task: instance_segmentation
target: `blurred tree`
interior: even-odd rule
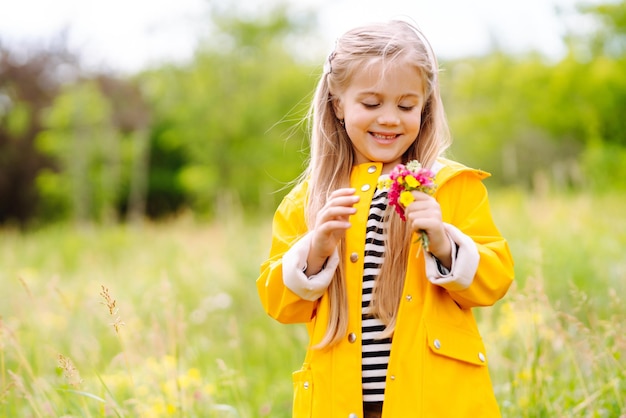
[[[79,71],[77,57],[67,50],[65,37],[62,33],[47,46],[40,46],[9,49],[0,42],[0,223],[16,223],[23,225],[35,214],[39,198],[35,185],[35,179],[39,170],[53,167],[53,161],[35,149],[35,138],[42,125],[43,110],[52,103],[62,84],[75,78]]]
[[[47,112],[44,127],[37,139],[38,149],[58,162],[59,170],[42,170],[38,177],[39,190],[44,198],[40,209],[43,216],[64,218],[70,215],[79,222],[95,220],[107,222],[116,221],[121,207],[127,208],[129,215],[135,220],[142,219],[145,206],[146,173],[149,148],[147,130],[149,122],[149,113],[136,86],[127,81],[123,81],[109,76],[100,75],[91,80],[84,79],[74,84],[67,84]]]
[[[301,106],[313,88],[314,80],[310,77],[311,67],[300,63],[287,47],[288,42],[298,42],[296,34],[308,31],[312,21],[293,21],[286,8],[280,6],[248,20],[228,7],[214,10],[212,20],[215,28],[198,49],[191,66],[179,68],[167,68],[144,74],[142,78],[148,94],[155,106],[155,117],[159,122],[159,129],[154,131],[153,150],[160,158],[151,160],[151,192],[166,173],[175,183],[174,187],[188,199],[184,202],[196,211],[208,214],[229,213],[242,207],[249,209],[274,207],[280,196],[273,193],[288,181],[293,180],[302,169],[302,159],[296,158],[303,146],[303,138],[286,141],[306,111],[308,104]],[[168,159],[170,154],[174,163]]]
[[[68,85],[55,100],[47,115],[45,122],[46,129],[38,136],[37,145],[42,152],[55,157],[62,169],[57,172],[43,170],[40,175],[39,185],[45,204],[54,203],[55,207],[64,208],[79,222],[85,222],[92,219],[112,216],[111,202],[115,193],[119,175],[118,146],[116,136],[111,125],[111,105],[103,96],[95,83],[83,81],[77,84]]]
[[[592,16],[596,19],[596,24],[593,32],[590,37],[587,33],[582,35],[577,33],[569,34],[572,41],[570,45],[582,52],[586,49],[586,54],[593,56],[605,55],[616,58],[623,58],[626,54],[626,0],[612,2],[587,5],[583,4],[579,6],[581,12]]]
[[[592,34],[572,35],[571,55],[583,64],[585,76],[591,81],[587,84],[586,96],[588,106],[595,110],[586,112],[589,129],[589,140],[581,159],[588,185],[594,190],[626,190],[626,102],[626,27],[626,0],[580,7],[582,11],[594,17],[596,24]]]
[[[598,22],[594,34],[583,36],[568,35],[569,54],[558,62],[552,62],[545,57],[532,53],[522,56],[512,56],[498,50],[484,57],[469,58],[447,63],[448,71],[442,74],[443,90],[455,141],[453,151],[463,160],[492,172],[504,183],[544,189],[548,183],[558,188],[609,185],[616,183],[617,178],[626,177],[626,168],[619,170],[615,163],[615,155],[625,155],[617,151],[626,145],[626,77],[626,51],[623,47],[626,30],[623,25],[626,2],[581,8],[588,16]],[[602,176],[592,165],[600,164],[603,153],[612,169]]]
[[[514,57],[498,52],[485,57],[464,59],[449,64],[449,71],[443,74],[445,99],[455,140],[452,151],[462,160],[491,172],[503,183],[534,187],[534,182],[546,175],[557,179],[564,184],[571,183],[577,176],[572,172],[571,161],[577,158],[584,146],[584,131],[580,133],[575,121],[571,119],[572,111],[568,99],[578,89],[570,90],[575,81],[569,76],[563,78],[563,72],[545,62],[544,58],[536,54]]]
[[[188,209],[209,216],[230,215],[243,209],[250,214],[272,210],[303,167],[307,140],[304,118],[320,70],[319,42],[312,38],[315,15],[306,13],[298,15],[282,4],[249,14],[240,11],[240,4],[211,2],[207,21],[208,35],[202,39],[192,60],[186,64],[161,66],[127,78],[84,73],[77,61],[60,43],[54,48],[15,52],[0,48],[0,223],[15,220],[22,223],[31,217],[112,221],[124,216],[137,220],[146,215],[157,217]],[[568,35],[569,54],[557,62],[534,53],[513,56],[498,48],[484,57],[468,57],[443,64],[442,89],[455,141],[452,156],[493,173],[504,183],[539,188],[548,182],[562,188],[585,185],[599,189],[621,184],[626,176],[626,118],[625,1],[583,8],[597,23],[592,33]]]
[[[118,194],[116,204],[121,210],[126,212],[127,218],[134,223],[141,222],[145,216],[149,173],[151,113],[140,86],[134,79],[127,80],[101,75],[96,79],[101,90],[113,106],[112,119],[113,126],[120,135],[122,148],[118,157],[122,164],[121,189]]]

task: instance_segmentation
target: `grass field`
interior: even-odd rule
[[[277,324],[263,313],[254,287],[259,265],[268,252],[270,221],[258,222],[227,216],[219,222],[204,224],[185,217],[157,225],[71,228],[55,226],[25,233],[0,229],[0,417],[265,417],[290,417],[291,372],[301,364],[307,339],[303,327]],[[626,200],[621,196],[594,197],[583,195],[537,198],[514,192],[492,193],[494,216],[510,243],[516,262],[517,281],[507,296],[494,307],[476,311],[488,349],[495,390],[505,417],[626,417],[626,256]]]

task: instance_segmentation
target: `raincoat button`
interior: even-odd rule
[[[350,260],[352,263],[356,263],[357,262],[359,258],[358,253],[354,252],[350,254]]]
[[[439,340],[437,339],[435,339],[433,343],[435,348],[438,349],[442,348],[441,347],[441,344]]]
[[[304,389],[308,389],[309,387],[309,382],[307,381],[306,380],[303,384]]]
[[[479,360],[484,363],[486,359],[484,354],[481,352],[479,352],[478,355]]]
[[[353,413],[349,414],[348,418],[358,418],[357,414]]]
[[[353,333],[349,333],[348,338],[348,340],[350,343],[354,343],[355,342],[357,338],[356,334],[352,332]]]
[[[372,174],[376,172],[376,166],[372,165],[373,166],[369,166],[367,172],[368,170],[368,173]]]
[[[407,301],[411,301],[412,300],[412,296],[411,295],[407,295],[406,298]]]
[[[365,184],[361,187],[361,191],[365,192],[369,190],[370,190],[371,186],[369,184]]]
[[[390,378],[390,380],[394,381],[396,377],[394,376],[396,375],[391,375]]]

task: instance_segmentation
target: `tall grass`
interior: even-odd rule
[[[626,309],[622,300],[626,295],[626,258],[622,255],[626,243],[626,202],[621,195],[601,196],[581,195],[540,198],[512,192],[499,194],[494,201],[494,213],[503,233],[508,237],[516,260],[517,281],[507,297],[493,309],[479,310],[481,323],[490,352],[491,362],[497,393],[505,416],[522,417],[626,417]]]
[[[290,417],[291,372],[300,366],[306,344],[304,327],[280,325],[262,313],[255,287],[259,264],[268,252],[270,222],[250,222],[236,215],[208,225],[183,217],[171,222],[134,229],[125,226],[72,228],[56,226],[26,233],[0,229],[0,417],[49,417],[72,416],[97,417]],[[626,417],[626,312],[623,299],[626,294],[626,260],[621,253],[626,246],[626,204],[621,196],[592,197],[587,195],[535,198],[513,192],[492,195],[495,218],[509,240],[516,260],[517,282],[506,297],[494,307],[476,311],[487,344],[495,389],[505,417]]]

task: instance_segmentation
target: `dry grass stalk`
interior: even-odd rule
[[[39,417],[43,416],[36,404],[35,400],[32,395],[27,389],[23,379],[21,376],[9,370],[8,373],[11,379],[9,386],[14,386],[18,393],[19,393],[26,399],[30,406],[32,410],[34,415]]]
[[[108,308],[110,316],[114,319],[114,322],[110,324],[114,327],[115,331],[119,334],[119,328],[125,325],[118,314],[118,309],[116,305],[116,300],[112,298],[110,294],[108,289],[104,285],[100,285],[102,290],[100,293],[104,300],[103,304]]]
[[[59,354],[57,359],[58,365],[63,371],[64,376],[67,380],[70,385],[74,387],[79,386],[82,382],[79,371],[76,368],[70,358],[66,357],[61,354]]]
[[[3,352],[4,348],[4,337],[5,339],[4,332],[4,323],[3,318],[0,314],[0,352]]]
[[[16,384],[13,381],[9,382],[5,388],[4,384],[3,387],[0,391],[0,404],[5,404],[9,394],[10,394],[11,390],[15,385]]]
[[[33,296],[31,292],[29,287],[25,281],[20,275],[18,278],[18,279],[28,295],[32,300]]]
[[[3,318],[4,317],[0,316],[0,380],[1,385],[0,390],[0,404],[3,403],[7,395],[11,385],[7,385],[6,381],[5,372],[4,346],[5,337],[4,334],[4,327]]]
[[[131,386],[134,386],[134,382],[127,353],[124,346],[124,342],[121,335],[119,331],[120,327],[126,325],[121,319],[118,313],[118,309],[116,304],[116,300],[110,295],[108,288],[101,284],[101,289],[100,295],[104,300],[103,304],[108,308],[110,316],[115,320],[111,324],[114,328],[121,346],[122,352],[126,366],[127,371],[131,381]]]
[[[11,390],[16,384],[12,381],[7,384],[5,372],[4,349],[4,344],[5,336],[3,318],[4,317],[0,316],[0,379],[1,377],[0,385],[1,383],[0,392],[0,404],[4,404]]]

